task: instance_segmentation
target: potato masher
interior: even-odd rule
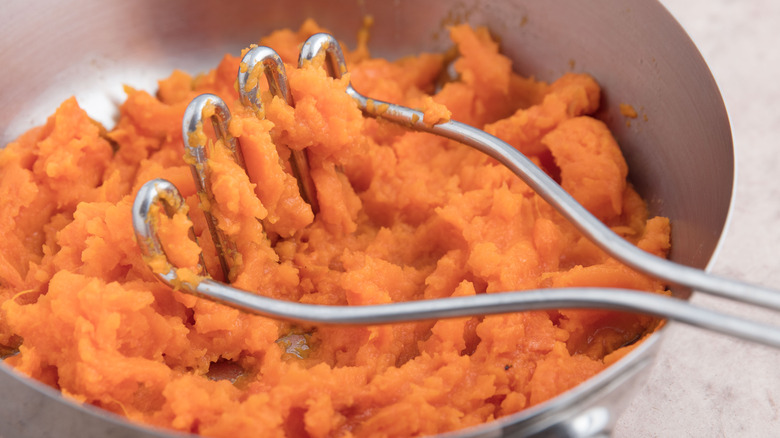
[[[180,280],[170,263],[167,272],[155,274],[160,280],[173,287],[258,315],[300,322],[331,324],[376,324],[544,309],[575,308],[594,308],[647,313],[774,347],[780,347],[780,329],[764,324],[699,307],[680,299],[625,289],[589,288],[542,289],[367,306],[324,306],[283,301],[260,296],[211,279],[206,273],[201,261],[202,279],[195,284]],[[365,114],[394,122],[411,129],[437,134],[470,146],[488,155],[507,167],[557,210],[581,232],[609,255],[638,271],[673,284],[729,299],[780,310],[780,292],[731,279],[723,278],[649,254],[625,241],[597,219],[530,160],[507,143],[481,130],[452,120],[431,125],[423,123],[423,112],[365,97],[348,84],[347,92]],[[141,252],[148,257],[165,256],[153,221],[149,217],[154,205],[162,205],[169,216],[185,204],[177,189],[168,181],[157,179],[148,182],[140,189],[133,205],[133,223]],[[287,88],[283,64],[271,49],[261,47],[245,55],[246,71],[239,73],[239,87],[244,105],[259,109],[258,89],[246,90],[246,75],[259,63],[263,63],[271,91],[291,102],[285,95]],[[213,104],[218,109],[212,117],[216,132],[230,148],[240,149],[225,128],[229,122],[230,115],[226,105],[215,95],[202,95],[194,100],[187,111],[183,125],[185,146],[189,147],[188,136],[200,121],[203,104]],[[299,65],[324,54],[330,73],[338,79],[348,71],[339,43],[329,34],[316,34],[309,38],[301,49]],[[212,229],[212,235],[222,258],[230,245]],[[193,169],[204,168],[206,155],[193,153],[197,161]],[[241,165],[239,152],[233,155]],[[302,188],[302,175],[296,175]]]

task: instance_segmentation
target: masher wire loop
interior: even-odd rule
[[[204,111],[214,111],[210,117],[215,133],[222,142],[223,146],[228,148],[234,161],[242,168],[246,170],[242,153],[238,140],[231,136],[229,132],[229,125],[231,118],[230,110],[222,99],[212,94],[203,94],[193,99],[187,107],[184,114],[182,125],[183,142],[189,158],[190,167],[207,221],[212,240],[217,250],[217,254],[224,279],[229,281],[232,264],[237,250],[234,242],[225,235],[218,225],[218,220],[211,212],[212,204],[214,200],[211,184],[210,171],[208,161],[210,154],[206,138],[202,131],[203,127],[202,119]],[[200,130],[202,135],[194,135]]]
[[[246,53],[242,59],[238,74],[239,93],[242,104],[251,108],[257,113],[262,115],[262,103],[260,97],[259,74],[263,73],[267,80],[271,94],[282,99],[290,106],[294,107],[294,100],[289,85],[284,64],[280,56],[273,50],[264,46],[259,46],[253,48]],[[292,172],[298,183],[300,194],[304,201],[310,205],[315,216],[319,211],[319,206],[314,183],[311,177],[308,157],[306,151],[289,148],[291,152],[290,165]],[[253,86],[249,87],[252,82]]]
[[[300,322],[331,324],[376,324],[546,309],[581,308],[594,308],[651,314],[774,347],[780,348],[780,328],[698,307],[680,299],[644,292],[623,289],[587,288],[542,289],[377,305],[357,306],[326,306],[289,302],[260,296],[204,277],[197,285],[186,283],[177,284],[181,289],[254,314]],[[423,113],[402,106],[367,98],[359,93],[349,84],[346,91],[366,114],[392,121],[416,130],[437,134],[463,143],[485,153],[505,165],[577,227],[581,232],[614,258],[647,275],[716,295],[780,310],[780,293],[734,280],[726,279],[649,254],[628,243],[600,222],[530,160],[505,142],[476,128],[454,121],[430,125],[423,123]],[[315,34],[302,46],[299,64],[310,62],[323,53],[333,75],[340,78],[347,70],[342,51],[337,41],[329,34]],[[155,224],[149,209],[133,206],[133,220],[139,244],[145,254],[164,255],[164,251],[158,240],[148,238],[155,230],[142,229],[139,233],[139,224]],[[155,198],[150,192],[165,186],[158,179],[143,186],[134,203],[142,205]],[[162,274],[156,274],[163,281],[172,286],[171,278]]]
[[[174,184],[164,179],[154,179],[144,184],[137,194],[132,207],[132,221],[136,238],[143,257],[149,264],[154,258],[165,255],[164,249],[158,233],[159,218],[152,213],[161,209],[169,217],[185,209],[186,204],[184,199]],[[156,277],[168,285],[174,288],[178,281],[176,271],[165,256],[166,268],[166,272],[155,272]],[[208,276],[205,266],[201,252],[196,274]],[[194,235],[194,231],[190,230],[190,235],[193,240],[197,240]]]
[[[273,50],[264,46],[259,46],[253,48],[246,53],[242,59],[238,74],[239,93],[242,104],[250,107],[257,111],[262,110],[261,94],[259,84],[259,73],[263,73],[266,77],[271,94],[280,97],[290,106],[295,106],[289,86],[285,68],[280,56]],[[261,72],[254,71],[259,66]],[[255,86],[248,87],[252,81]]]

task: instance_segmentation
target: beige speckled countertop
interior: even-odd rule
[[[700,50],[718,83],[729,113],[737,159],[737,181],[731,221],[723,240],[720,252],[711,266],[713,272],[773,287],[780,287],[780,188],[777,183],[780,170],[780,12],[780,2],[776,0],[661,0],[686,30]],[[619,420],[614,433],[614,437],[780,437],[780,352],[673,323],[665,339],[648,383],[635,397]],[[780,315],[697,294],[692,299],[696,303],[780,326]]]

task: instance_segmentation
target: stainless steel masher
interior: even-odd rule
[[[595,308],[646,313],[759,343],[780,348],[780,329],[767,325],[696,306],[684,300],[645,292],[611,288],[574,288],[529,290],[367,306],[329,306],[295,303],[264,297],[209,278],[201,260],[200,270],[204,277],[196,284],[181,281],[170,263],[168,272],[155,274],[159,279],[172,287],[255,314],[299,322],[327,324],[375,324],[547,309],[576,308]],[[531,161],[507,143],[481,130],[453,120],[432,125],[424,124],[422,112],[363,96],[349,84],[346,91],[365,114],[394,122],[411,129],[440,135],[472,147],[488,155],[507,167],[555,208],[583,234],[611,256],[638,271],[678,286],[689,287],[700,292],[780,311],[780,292],[730,279],[720,277],[652,255],[630,244],[604,225]],[[150,212],[154,204],[161,204],[169,216],[184,205],[184,200],[171,182],[157,178],[145,184],[138,193],[133,206],[133,223],[140,248],[146,257],[165,255]],[[209,196],[205,145],[190,145],[189,137],[202,121],[202,111],[205,105],[215,105],[213,120],[216,133],[233,152],[236,162],[243,166],[239,146],[226,129],[230,116],[227,106],[215,95],[202,95],[192,101],[185,114],[183,125],[185,145],[195,159],[193,170],[201,196]],[[268,80],[271,92],[293,104],[281,59],[268,47],[257,47],[247,53],[242,62],[246,67],[239,71],[239,89],[242,103],[262,113],[257,87],[247,90],[248,76],[258,68],[262,68]],[[309,62],[323,53],[330,73],[338,79],[348,71],[339,43],[329,34],[316,34],[307,40],[301,50],[299,63]],[[291,164],[305,200],[311,203],[316,213],[316,194],[307,174],[306,154],[296,154]],[[226,275],[229,268],[229,254],[236,247],[218,231],[214,220],[208,222]]]

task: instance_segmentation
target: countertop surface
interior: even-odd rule
[[[777,254],[780,242],[780,188],[776,182],[780,163],[780,9],[778,0],[660,0],[688,33],[706,60],[721,91],[730,117],[737,161],[736,187],[731,221],[711,269],[714,273],[776,288],[780,285],[780,258]],[[780,351],[740,341],[673,323],[668,332],[647,384],[626,408],[614,431],[614,437],[763,437],[780,436]],[[780,314],[696,294],[691,299],[696,304],[780,326]]]

